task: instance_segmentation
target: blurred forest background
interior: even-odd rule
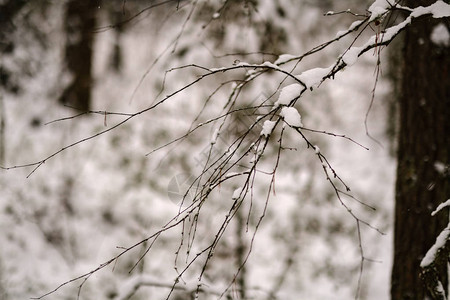
[[[364,15],[371,0],[183,1],[35,1],[3,0],[1,4],[0,33],[0,166],[14,166],[38,162],[66,146],[118,125],[131,113],[141,111],[202,75],[200,68],[175,68],[193,64],[211,68],[249,63],[275,62],[281,54],[299,55],[336,36],[337,32],[347,29],[358,17],[348,13],[325,16],[328,11],[351,11]],[[349,197],[345,200],[356,214],[384,234],[365,226],[357,227],[355,221],[337,199],[315,155],[298,136],[287,130],[283,142],[286,149],[280,157],[273,191],[269,189],[271,178],[262,172],[252,184],[252,192],[225,231],[203,276],[205,289],[199,299],[215,299],[228,287],[226,299],[353,299],[358,288],[360,299],[389,299],[393,246],[393,225],[397,118],[395,100],[396,56],[369,51],[349,70],[309,93],[296,104],[305,127],[347,136],[367,147],[369,151],[346,139],[316,132],[305,132],[351,189],[352,195],[375,209],[370,209]],[[245,74],[240,70],[210,77],[171,98],[156,108],[136,116],[111,131],[62,151],[33,172],[36,165],[0,172],[0,299],[27,299],[41,296],[69,280],[95,269],[125,248],[145,239],[159,230],[180,211],[180,202],[192,178],[201,174],[210,156],[225,150],[234,138],[247,130],[261,112],[240,111],[215,140],[216,123],[204,126],[184,139],[152,153],[157,148],[183,135],[194,126],[219,116],[234,86]],[[87,279],[69,283],[45,299],[76,299],[78,293],[80,299],[165,299],[182,268],[174,268],[177,256],[181,267],[186,263],[186,249],[180,243],[181,227],[160,233],[155,243],[148,239]],[[221,225],[236,191],[243,184],[237,179],[223,184],[208,200],[195,225],[196,241],[189,250],[193,256],[211,242]],[[275,101],[283,77],[275,72],[269,72],[243,90],[235,104],[237,108]],[[302,61],[296,68],[297,74],[314,67],[328,67],[350,44],[354,35]],[[183,275],[170,299],[190,299],[204,261],[196,261]],[[279,152],[269,147],[265,154],[268,160],[276,158]],[[364,252],[364,268],[360,279],[361,247]],[[363,33],[362,37],[375,34],[375,27]],[[249,134],[259,136],[261,128],[257,127]],[[381,78],[376,75],[380,58]],[[176,256],[181,247],[185,255]],[[139,261],[151,244],[151,250]]]

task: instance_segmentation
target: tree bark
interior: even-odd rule
[[[95,17],[97,8],[96,1],[89,0],[89,1],[70,0],[67,5],[65,30],[67,35],[65,58],[66,60],[67,68],[73,77],[71,84],[66,88],[59,100],[61,103],[69,105],[82,111],[88,111],[90,108],[91,97],[92,77],[91,71],[92,67],[93,39],[96,17]]]
[[[431,35],[437,24],[441,23],[448,27],[448,19],[436,19],[426,17],[414,20],[411,26],[405,33],[404,48],[402,52],[402,66],[399,101],[400,125],[398,140],[398,160],[395,205],[394,256],[392,275],[391,299],[395,300],[418,299],[422,300],[431,296],[420,278],[420,262],[439,234],[447,226],[449,219],[448,209],[432,217],[431,212],[441,203],[446,201],[450,196],[450,184],[448,167],[450,159],[450,113],[450,78],[448,73],[450,62],[449,46],[439,45],[432,41]],[[446,290],[448,286],[447,262],[445,262],[437,266],[439,278]],[[407,0],[405,4],[411,7],[431,5],[435,0]]]

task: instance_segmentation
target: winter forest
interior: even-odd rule
[[[187,0],[0,0],[0,300],[33,299],[171,299],[175,300],[208,299],[334,299],[401,300],[448,299],[450,267],[450,120],[450,1],[434,0]]]

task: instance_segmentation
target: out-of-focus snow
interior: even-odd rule
[[[242,188],[238,188],[233,191],[232,200],[236,200],[239,199],[242,195]]]
[[[434,27],[432,32],[431,35],[431,41],[435,44],[439,46],[449,47],[450,43],[450,35],[449,31],[446,26],[442,23],[440,23]]]

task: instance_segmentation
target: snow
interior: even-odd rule
[[[315,144],[314,149],[316,154],[320,154],[320,148],[316,145]]]
[[[242,189],[243,191],[242,187],[238,188],[233,191],[232,197],[232,200],[236,200],[239,199],[242,195]]]
[[[430,37],[432,42],[437,45],[440,46],[448,47],[450,44],[450,34],[447,28],[443,23],[440,23],[434,27]]]
[[[342,59],[344,63],[348,66],[352,66],[357,61],[359,54],[361,51],[361,47],[352,47],[343,55]]]
[[[401,30],[411,23],[412,19],[428,14],[432,14],[434,18],[450,17],[450,5],[445,3],[442,1],[438,1],[427,7],[418,7],[412,10],[411,14],[403,21],[396,25],[388,28],[387,29],[382,36],[383,41],[391,40]],[[346,52],[342,57],[343,62],[348,66],[352,66],[357,60],[361,53],[369,47],[377,44],[377,36],[373,35],[363,46],[357,47],[352,47],[346,51]],[[378,0],[368,9],[372,14],[370,20],[370,22],[381,16],[389,6],[388,2],[384,0]]]
[[[440,204],[431,214],[432,216],[436,215],[439,211],[446,207],[450,207],[450,199],[449,199],[445,202]]]
[[[276,122],[275,121],[271,121],[267,120],[263,123],[263,127],[261,131],[260,135],[262,135],[266,137],[268,137],[272,132],[273,131],[276,124]]]
[[[292,102],[291,101],[300,96],[301,92],[302,92],[303,88],[300,84],[295,83],[287,86],[282,89],[278,98],[274,105],[277,107],[277,106],[284,105],[288,105]]]
[[[293,127],[303,127],[303,125],[301,122],[301,117],[296,108],[292,107],[283,107],[281,111],[281,116],[285,119],[283,120],[289,124],[287,125],[289,125]]]
[[[261,66],[269,67],[275,69],[280,69],[278,68],[280,67],[275,64],[268,61],[264,62]]]
[[[419,16],[431,13],[434,18],[438,18],[449,17],[450,15],[450,4],[448,4],[441,0],[439,0],[427,7],[421,7],[415,8],[413,12],[411,14],[412,17],[419,17]]]
[[[305,84],[307,88],[318,87],[318,85],[322,82],[323,78],[327,76],[330,72],[332,69],[332,65],[331,67],[325,68],[314,68],[303,72],[299,75],[297,77],[299,80]]]
[[[448,4],[441,0],[438,0],[432,4],[427,8],[422,8],[424,9],[418,8],[415,10],[417,11],[410,14],[415,17],[418,15],[424,14],[430,12],[433,16],[433,18],[440,19],[438,18],[450,17],[450,4]]]
[[[354,21],[348,28],[347,30],[342,30],[337,32],[335,36],[337,38],[341,37],[342,36],[350,31],[352,31],[358,26],[364,22],[363,20],[357,20],[359,21]]]
[[[284,54],[280,55],[274,63],[274,64],[279,65],[284,63],[288,61],[296,58],[297,56],[289,54]]]
[[[445,171],[449,168],[447,167],[446,166],[443,162],[437,161],[434,163],[434,167],[437,172],[442,175],[444,175]]]
[[[212,136],[210,143],[212,145],[216,144],[218,136],[219,136],[219,128],[216,128]]]
[[[369,22],[371,22],[381,17],[387,12],[387,8],[384,6],[376,6],[372,7],[372,5],[369,9],[369,10],[371,13],[371,15],[369,19]],[[381,2],[386,2],[384,1],[383,1]]]
[[[368,11],[375,15],[377,11],[379,13],[385,11],[391,6],[391,5],[388,0],[377,0],[373,2],[368,9]]]
[[[419,267],[424,268],[430,266],[434,261],[439,250],[439,249],[443,248],[449,239],[450,235],[450,222],[445,229],[440,233],[432,247],[428,250],[425,256],[422,260]]]
[[[199,31],[196,18],[192,17],[179,41],[178,49],[190,49],[184,57],[161,52],[178,35],[185,11],[168,15],[163,9],[127,27],[121,36],[125,66],[122,73],[114,74],[107,67],[114,35],[112,31],[98,34],[94,106],[99,109],[134,112],[146,107],[157,96],[166,69],[192,63],[213,67],[214,78],[191,88],[178,98],[166,102],[155,111],[144,114],[107,135],[69,150],[49,161],[26,181],[23,170],[1,173],[0,226],[0,291],[5,287],[10,299],[28,299],[41,294],[113,257],[122,246],[133,244],[160,228],[180,210],[167,196],[168,184],[177,173],[188,172],[198,176],[202,168],[195,164],[205,149],[233,132],[224,126],[219,134],[214,118],[221,110],[230,92],[218,91],[199,119],[195,119],[212,87],[228,80],[232,88],[244,86],[238,75],[244,68],[225,74],[221,74],[236,58],[218,58],[221,54],[239,51],[261,51],[256,47],[264,36],[240,23],[223,21],[225,39],[223,43],[206,38],[208,27]],[[322,170],[307,160],[309,151],[283,151],[276,180],[276,196],[271,195],[268,211],[255,240],[255,246],[248,260],[246,277],[249,287],[261,287],[260,296],[248,298],[261,299],[283,271],[282,261],[292,257],[293,264],[278,294],[280,299],[353,299],[359,261],[352,220],[328,195],[329,187],[323,178]],[[103,118],[98,116],[34,128],[27,125],[32,116],[47,121],[76,112],[55,105],[62,52],[52,53],[61,40],[55,40],[44,53],[30,49],[46,68],[37,76],[25,80],[25,92],[19,96],[5,94],[7,163],[12,164],[39,159],[70,142],[95,132],[103,126]],[[362,63],[342,74],[342,79],[320,87],[317,94],[307,93],[312,101],[302,101],[301,114],[308,117],[308,127],[347,133],[361,141],[366,141],[360,118],[365,114],[368,94],[373,83],[371,60],[361,56]],[[367,154],[356,147],[319,134],[309,134],[333,162],[336,169],[366,201],[380,204],[376,215],[367,215],[366,219],[389,228],[392,195],[393,163],[386,149],[376,149]],[[164,232],[161,246],[157,242],[143,263],[143,278],[134,278],[127,267],[133,264],[143,248],[118,260],[113,273],[112,267],[91,277],[81,291],[80,299],[107,299],[107,291],[127,298],[137,283],[150,285],[139,289],[137,298],[165,299],[174,275],[173,258],[180,241],[180,231]],[[257,8],[292,37],[282,49],[298,55],[283,54],[275,61],[275,65],[297,57],[307,48],[334,36],[333,30],[320,30],[325,25],[335,27],[338,18],[322,18],[322,12],[313,1],[302,9],[289,10],[286,19],[276,17],[273,1],[260,1]],[[223,170],[233,184],[222,184],[205,204],[200,217],[196,245],[209,241],[230,202],[220,200],[231,196],[237,199],[234,183],[242,185],[242,169]],[[385,299],[389,289],[391,238],[382,239],[369,233],[364,240],[371,257],[378,258],[383,254],[383,263],[365,266],[364,276],[370,271],[370,280],[363,280],[368,289],[367,300]],[[260,161],[252,192],[255,196],[246,239],[253,233],[253,222],[262,210],[272,169],[274,143],[268,141],[268,150]],[[273,74],[266,74],[246,87],[236,103],[238,109],[251,96],[265,93],[266,99],[279,88],[280,80]],[[207,285],[215,290],[235,272],[230,263],[234,258],[227,253],[226,257],[216,256],[206,271],[215,280]],[[300,114],[288,107],[304,88],[300,83],[281,89],[277,102],[286,119],[293,118],[292,124],[301,121]],[[196,71],[185,69],[180,72],[170,72],[165,82],[164,95],[199,77]],[[185,133],[192,122],[203,125],[196,136],[145,158],[144,153]],[[385,112],[381,106],[373,110],[375,118],[371,128],[384,140]],[[131,104],[125,100],[156,57],[162,57],[146,78]],[[325,51],[298,66],[304,70],[321,65],[325,59],[336,59]],[[248,63],[238,64],[253,69],[274,56],[245,56]],[[301,141],[294,130],[285,131],[282,144],[290,147]],[[231,251],[237,240],[233,229],[227,231],[222,244],[231,246],[216,251]],[[194,287],[199,263],[183,276],[188,289]],[[264,137],[274,133],[275,121],[265,121],[261,133]],[[70,299],[77,296],[76,284],[55,297]],[[74,213],[69,214],[61,201],[70,193]],[[45,235],[61,233],[63,243],[48,242]],[[65,178],[71,178],[74,183],[68,194],[65,189]],[[290,252],[299,236],[303,237],[297,253]],[[253,158],[257,160],[263,153],[256,142]],[[345,50],[336,44],[330,53]],[[112,126],[117,119],[111,115],[107,125]],[[243,212],[248,213],[248,202],[243,201]],[[291,1],[290,5],[300,7],[302,1]],[[219,8],[213,6],[206,18]],[[322,79],[318,76],[309,87]],[[339,1],[332,1],[336,5],[346,5]],[[165,20],[163,29],[158,18]],[[260,127],[254,133],[258,140]],[[305,190],[311,195],[304,200]]]

